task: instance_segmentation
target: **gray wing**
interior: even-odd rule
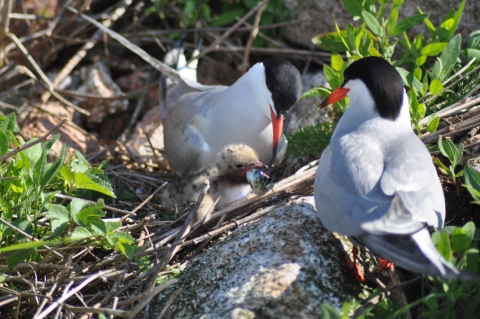
[[[394,196],[388,209],[381,219],[361,224],[362,228],[370,233],[383,234],[410,234],[417,231],[426,225],[432,226],[435,228],[442,227],[445,214],[445,208],[443,191],[429,153],[423,143],[413,133],[402,137],[393,143],[390,149],[385,150],[385,168],[379,182],[381,190],[386,196]]]

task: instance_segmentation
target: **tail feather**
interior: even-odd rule
[[[393,262],[398,266],[417,273],[440,277],[447,279],[472,280],[477,280],[476,276],[468,272],[460,270],[443,258],[432,243],[427,229],[424,228],[413,234],[405,235],[380,235],[366,234],[354,238],[379,256]]]

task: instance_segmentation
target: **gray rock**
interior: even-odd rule
[[[213,247],[192,261],[181,275],[177,284],[151,302],[152,310],[149,317],[154,318],[160,312],[171,295],[181,287],[184,288],[167,311],[165,318],[197,318],[208,319],[235,318],[320,318],[320,305],[327,302],[340,310],[343,301],[355,298],[361,289],[346,269],[343,257],[343,249],[340,241],[323,227],[312,205],[313,200],[310,196],[307,200],[300,200],[295,203],[275,210],[256,222],[251,223],[234,231],[226,240]]]
[[[354,22],[351,15],[347,11],[340,0],[284,0],[285,5],[293,11],[291,19],[304,21],[301,23],[288,26],[285,30],[285,36],[291,42],[306,47],[310,47],[311,43],[311,38],[318,34],[322,34],[336,31],[334,24],[336,19],[338,25],[343,29],[350,23],[358,26],[358,22]],[[429,14],[429,18],[436,27],[440,25],[441,22],[452,8],[458,8],[460,0],[415,0],[404,2],[400,9],[398,22],[412,15],[418,14],[417,6],[421,8],[423,12]],[[463,41],[465,44],[469,33],[479,28],[480,24],[480,1],[467,1],[463,12],[462,19],[456,32],[461,32]],[[423,24],[414,28],[413,32],[428,35],[428,31],[425,25]]]

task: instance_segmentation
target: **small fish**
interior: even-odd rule
[[[248,170],[246,174],[246,178],[251,187],[253,192],[256,194],[262,194],[268,191],[271,187],[271,185],[267,185],[267,181],[269,178],[269,176],[263,172],[264,171],[259,168],[253,167]]]

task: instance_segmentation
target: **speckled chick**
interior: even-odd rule
[[[251,192],[251,188],[246,179],[246,173],[251,167],[256,167],[265,169],[267,166],[260,162],[256,153],[251,147],[243,144],[227,145],[217,156],[215,162],[204,171],[193,177],[181,179],[172,184],[168,184],[160,194],[161,203],[163,207],[174,207],[175,203],[179,207],[183,207],[197,200],[204,187],[205,180],[209,180],[210,184],[210,188],[198,210],[195,218],[196,222],[200,221],[207,213],[218,198],[221,197],[215,207],[219,209],[244,198]]]

